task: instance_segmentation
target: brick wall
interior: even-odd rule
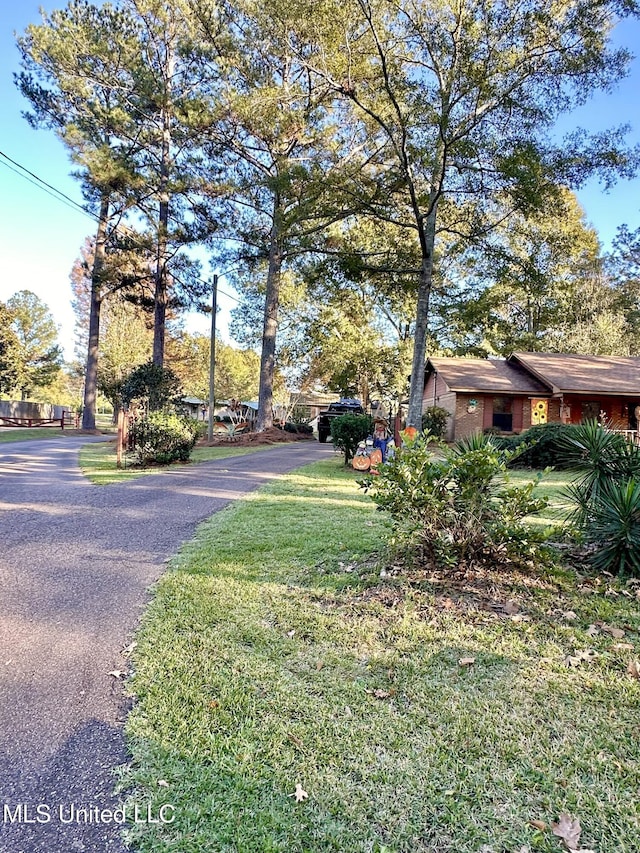
[[[479,395],[458,394],[456,401],[455,431],[452,437],[456,440],[467,437],[481,431],[482,433],[484,412],[484,398]],[[468,412],[469,402],[472,398],[477,401],[477,407],[474,412]]]

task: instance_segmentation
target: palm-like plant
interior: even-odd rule
[[[610,431],[596,421],[590,421],[574,428],[562,441],[568,460],[583,473],[578,481],[565,490],[565,495],[577,506],[572,519],[583,530],[587,540],[600,546],[592,557],[593,566],[600,571],[611,571],[640,573],[640,447],[626,440],[623,435]]]
[[[622,574],[640,575],[640,482],[631,479],[623,482],[610,481],[604,484],[601,491],[593,501],[591,506],[589,521],[586,531],[588,541],[598,544],[598,549],[591,557],[592,564],[598,571],[609,571],[614,570]]]

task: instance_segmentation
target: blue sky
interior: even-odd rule
[[[68,359],[73,358],[75,318],[71,306],[70,271],[86,238],[95,232],[95,222],[91,218],[54,198],[10,169],[0,156],[0,300],[4,301],[18,290],[31,289],[47,304],[60,328],[60,342]],[[69,176],[71,166],[64,148],[52,132],[32,129],[21,115],[27,105],[13,84],[13,73],[19,70],[19,56],[15,43],[14,33],[22,34],[28,24],[40,22],[39,6],[48,11],[66,6],[66,1],[39,3],[35,0],[0,0],[0,151],[81,205],[83,201],[78,183]],[[228,341],[229,312],[235,303],[219,293],[217,325],[224,339]],[[189,315],[187,326],[190,331],[210,333],[210,316]],[[208,278],[210,274],[206,255],[203,259],[203,277]],[[220,287],[233,292],[221,277]]]
[[[94,223],[88,216],[63,204],[9,169],[0,157],[0,256],[2,263],[0,274],[0,300],[5,300],[19,289],[31,289],[48,305],[61,329],[60,341],[68,358],[73,355],[73,320],[69,273],[84,241],[94,231]],[[69,175],[70,165],[63,147],[51,132],[32,130],[20,114],[25,106],[14,85],[12,74],[18,70],[18,54],[13,33],[22,33],[27,25],[39,21],[38,3],[33,0],[0,0],[0,151],[81,204],[82,199],[79,187]],[[615,40],[637,54],[629,75],[611,95],[599,95],[569,118],[565,126],[582,126],[594,131],[625,123],[632,125],[630,140],[640,143],[640,21],[626,21],[617,28]],[[640,227],[640,177],[632,181],[620,182],[606,194],[596,182],[591,182],[577,194],[590,222],[597,230],[604,248],[608,248],[618,226],[625,223],[632,229]],[[231,301],[221,295],[219,325],[225,338]],[[189,328],[207,333],[210,321],[203,317],[189,321]],[[62,7],[65,2],[41,4],[48,10]]]

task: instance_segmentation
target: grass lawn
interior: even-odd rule
[[[58,428],[50,427],[17,428],[5,427],[0,427],[0,443],[4,443],[30,440],[34,439],[63,437],[70,434],[66,431],[61,430],[58,425]]]
[[[139,823],[129,830],[135,849],[147,853],[312,853],[325,850],[346,853],[530,853],[565,849],[549,827],[564,811],[582,823],[581,847],[603,853],[636,853],[640,848],[640,682],[627,673],[629,662],[640,658],[637,587],[541,568],[525,572],[421,573],[408,578],[392,569],[382,577],[373,555],[385,530],[385,518],[357,488],[354,474],[334,459],[293,472],[205,522],[158,584],[133,653],[131,687],[138,699],[126,725],[133,760],[121,783],[144,812],[170,805],[173,823]]]
[[[86,477],[93,483],[99,485],[106,485],[117,482],[122,482],[155,473],[167,466],[155,466],[142,469],[137,467],[129,467],[117,468],[115,440],[108,442],[88,444],[81,448],[79,459],[81,469]],[[222,447],[196,447],[192,452],[189,464],[242,455],[266,449],[271,445],[259,445],[247,447],[235,446],[231,445]]]
[[[571,507],[561,493],[577,476],[576,471],[551,471],[545,474],[536,491],[537,495],[546,497],[549,502],[548,507],[537,516],[532,517],[528,520],[536,527],[553,527],[562,525],[571,511]],[[522,485],[535,479],[536,471],[514,469],[509,471],[509,479],[513,485]]]

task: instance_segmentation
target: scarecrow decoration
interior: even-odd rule
[[[352,461],[352,466],[355,470],[362,471],[369,470],[373,473],[377,473],[377,467],[388,459],[394,453],[395,443],[387,420],[383,418],[375,418],[374,423],[373,435],[367,437],[364,441],[360,442]]]

